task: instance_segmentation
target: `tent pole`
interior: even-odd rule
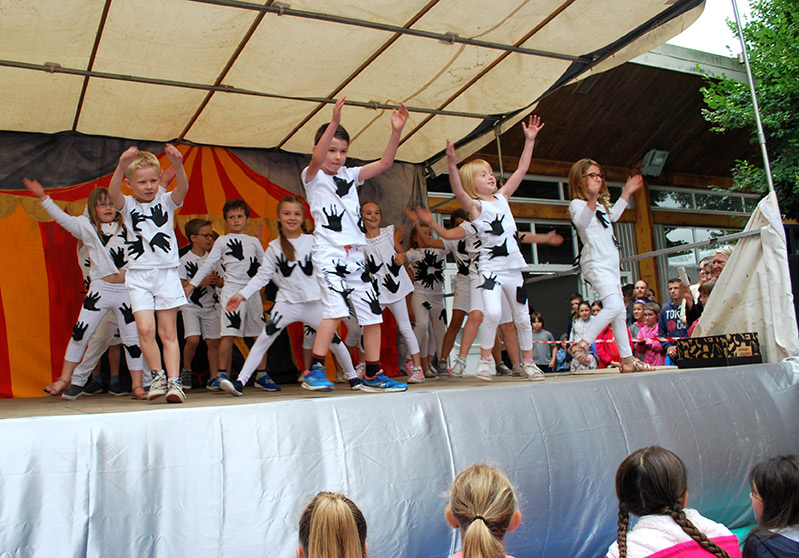
[[[497,121],[494,126],[494,130],[497,147],[499,169],[500,181],[499,179],[501,185],[504,185],[505,180],[504,177],[504,169],[502,152],[501,143],[501,121]]]
[[[741,45],[749,87],[752,100],[758,135],[758,141],[760,145],[769,191],[773,193],[775,191],[772,177],[764,132],[761,119],[754,81],[752,74],[744,36],[743,30],[736,0],[731,0],[740,43]]]

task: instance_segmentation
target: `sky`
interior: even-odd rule
[[[706,0],[705,8],[702,14],[693,25],[667,43],[724,56],[734,56],[741,52],[740,44],[726,25],[726,19],[735,19],[731,0]],[[750,13],[748,0],[736,0],[741,17],[746,20]],[[732,54],[726,46],[731,46]]]

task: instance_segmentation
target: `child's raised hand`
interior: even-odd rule
[[[429,224],[432,222],[433,218],[431,211],[427,208],[421,206],[417,208],[416,213],[419,219],[423,222]]]
[[[342,110],[345,103],[346,95],[343,95],[337,99],[334,105],[332,122],[335,122],[337,126],[340,123]]]
[[[139,153],[139,149],[133,145],[125,151],[120,157],[119,162],[119,167],[124,170],[135,160]]]
[[[43,198],[45,195],[44,189],[39,182],[35,180],[31,180],[27,178],[23,178],[23,183],[26,188],[39,199]]]
[[[626,183],[624,190],[630,194],[632,194],[640,189],[644,186],[643,178],[641,174],[636,174],[629,177]]]
[[[523,120],[522,123],[523,129],[526,139],[531,141],[535,139],[537,135],[544,126],[544,124],[539,116],[535,115],[531,115],[529,118],[529,122],[527,125]]]
[[[404,210],[405,213],[408,218],[415,223],[419,220],[416,211],[408,207],[405,207]]]
[[[450,165],[457,165],[457,156],[455,150],[454,144],[447,138],[446,156]]]
[[[182,165],[183,161],[183,155],[177,147],[172,144],[166,144],[165,148],[165,152],[168,159],[172,163],[173,167],[175,166]]]
[[[391,123],[393,131],[401,132],[409,116],[409,112],[405,104],[401,103],[399,109],[393,109],[392,112]]]
[[[160,178],[160,186],[166,189],[168,185],[172,180],[175,176],[175,170],[174,166],[162,171]]]

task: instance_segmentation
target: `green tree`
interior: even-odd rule
[[[781,209],[786,218],[799,218],[799,0],[752,0],[752,17],[744,26],[744,35],[756,87],[774,183]],[[712,129],[719,132],[735,129],[751,129],[753,141],[757,142],[755,115],[747,84],[724,77],[720,79],[708,78],[702,92],[708,108],[703,110],[703,117],[714,125]],[[767,180],[759,157],[757,162],[738,160],[733,170],[734,189],[753,191],[767,191]],[[733,22],[728,22],[737,38],[737,28]]]

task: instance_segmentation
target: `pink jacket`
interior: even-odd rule
[[[658,324],[655,324],[651,329],[646,324],[639,329],[638,340],[646,339],[645,344],[638,343],[638,351],[643,362],[652,366],[661,366],[665,364],[666,356],[665,351],[660,342],[655,339],[658,337]]]

